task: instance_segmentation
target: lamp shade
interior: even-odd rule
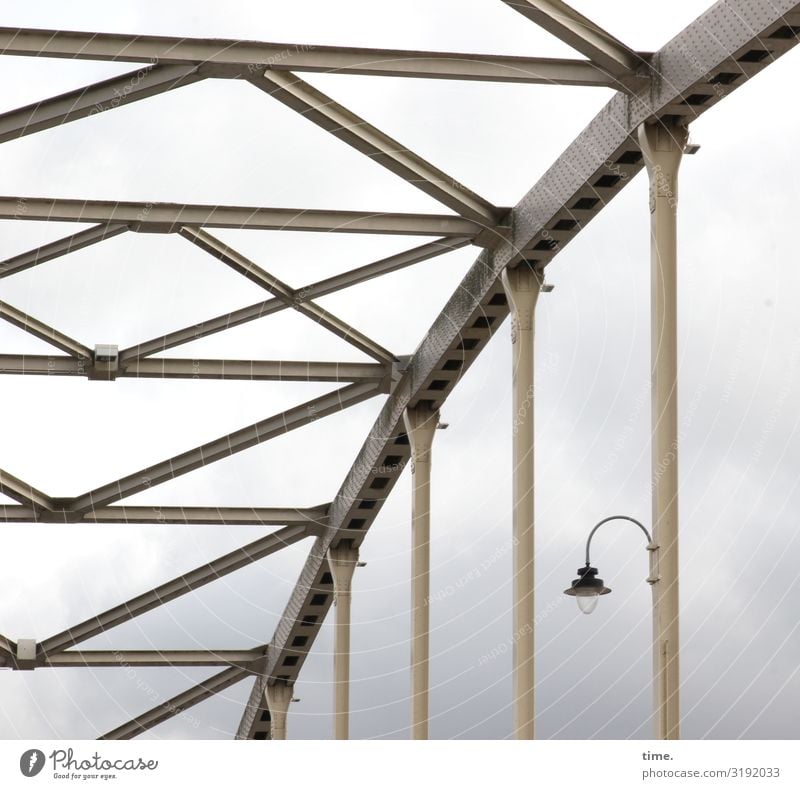
[[[572,581],[571,586],[563,592],[575,597],[581,611],[586,614],[591,613],[595,608],[600,596],[611,592],[610,588],[605,587],[603,580],[597,577],[597,569],[588,565],[577,570],[578,578]]]

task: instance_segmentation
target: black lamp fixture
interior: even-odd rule
[[[586,561],[585,566],[577,570],[578,578],[572,581],[570,588],[564,591],[565,595],[574,596],[581,612],[588,615],[594,611],[601,595],[605,595],[611,592],[610,588],[606,587],[602,579],[597,576],[598,570],[590,565],[590,547],[592,538],[600,526],[612,520],[625,520],[636,524],[644,533],[648,541],[648,550],[652,551],[656,548],[648,531],[638,520],[628,516],[615,515],[605,518],[595,525],[589,534],[586,545]],[[647,581],[653,584],[654,580],[651,576]]]

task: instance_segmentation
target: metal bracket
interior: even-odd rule
[[[661,580],[660,574],[658,572],[658,553],[660,546],[654,541],[647,544],[646,549],[651,552],[650,567],[650,573],[645,581],[652,586],[653,585]]]
[[[119,350],[117,345],[103,344],[97,344],[93,352],[93,364],[88,373],[89,380],[97,380],[114,381],[119,370]]]
[[[35,639],[19,639],[17,643],[16,668],[20,670],[33,670],[36,666],[36,659],[37,643]]]

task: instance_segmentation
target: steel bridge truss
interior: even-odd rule
[[[786,0],[721,0],[656,53],[637,53],[559,0],[501,0],[517,12],[575,49],[583,58],[563,59],[355,48],[0,28],[0,51],[6,55],[138,63],[134,71],[0,115],[0,142],[7,142],[208,79],[243,79],[441,203],[447,214],[423,214],[54,199],[25,196],[0,197],[0,219],[89,223],[93,226],[0,262],[0,279],[129,232],[176,234],[265,290],[263,301],[127,347],[88,346],[8,303],[0,302],[0,317],[54,347],[57,355],[0,355],[0,372],[7,374],[81,376],[94,380],[133,378],[338,382],[341,388],[72,498],[55,498],[0,469],[0,491],[17,504],[0,506],[0,521],[8,523],[92,524],[155,523],[281,526],[274,532],[42,641],[0,637],[0,665],[20,670],[72,666],[221,666],[222,671],[104,735],[114,739],[131,738],[242,680],[255,681],[235,737],[261,740],[285,734],[286,703],[342,580],[332,557],[356,553],[410,457],[409,410],[437,411],[510,312],[501,276],[521,264],[539,273],[644,166],[636,132],[642,123],[685,126],[795,45],[800,28],[800,4]],[[597,86],[616,90],[609,102],[514,208],[496,206],[304,81],[302,72],[537,84]],[[127,497],[379,395],[384,404],[333,501],[316,507],[125,506]],[[311,539],[309,554],[271,640],[258,649],[207,651],[81,651],[82,642],[305,538]],[[412,356],[395,354],[319,305],[316,299],[469,245],[479,248],[478,257]],[[296,290],[213,235],[216,228],[430,236],[432,241]],[[371,363],[161,358],[155,354],[285,310],[294,310],[369,356]]]

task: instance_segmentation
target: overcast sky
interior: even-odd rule
[[[800,126],[795,84],[800,53],[793,51],[692,124],[692,139],[703,147],[682,165],[679,237],[683,736],[687,738],[800,738],[800,620],[793,605],[800,595],[798,572],[800,337],[796,306],[800,293],[794,210],[800,194],[795,152]],[[537,736],[543,738],[650,738],[651,612],[643,536],[624,524],[609,525],[594,541],[593,559],[613,593],[587,618],[561,592],[575,575],[588,529],[606,514],[625,513],[649,522],[649,218],[645,177],[641,174],[554,262],[546,274],[556,291],[541,298],[537,319]],[[205,82],[0,146],[2,194],[443,213],[446,209],[269,97],[235,80]],[[434,447],[431,737],[501,738],[510,736],[511,351],[506,322],[447,401]],[[73,496],[328,391],[325,384],[4,378],[0,403],[0,467],[55,496]],[[6,2],[0,25],[568,57],[576,54],[496,0],[242,2]],[[514,205],[613,94],[603,89],[307,75],[306,79],[497,205]],[[128,234],[0,281],[0,297],[89,345],[135,343],[263,299],[264,292],[178,237]],[[0,634],[40,640],[264,534],[262,528],[4,525]],[[407,738],[410,502],[408,471],[369,532],[353,587],[352,736]],[[306,506],[332,500],[383,401],[380,397],[130,499],[129,503]],[[116,669],[40,669],[32,673],[0,671],[0,737],[96,737],[215,671],[143,668],[134,677]],[[268,642],[309,548],[305,541],[88,642],[86,648],[244,648]],[[319,301],[398,355],[412,352],[477,255],[469,247]],[[423,239],[221,230],[218,235],[295,288],[413,246]],[[295,313],[285,312],[174,350],[172,356],[359,361],[359,352]],[[0,112],[130,70],[130,65],[2,57]],[[636,50],[656,50],[706,8],[703,2],[640,3],[624,0],[594,4],[573,3]],[[331,736],[331,637],[326,625],[300,676],[288,727],[292,739]],[[148,738],[231,737],[251,688],[248,680],[151,731]],[[0,260],[76,230],[74,225],[0,221]],[[49,353],[49,347],[8,324],[1,324],[3,353]]]

